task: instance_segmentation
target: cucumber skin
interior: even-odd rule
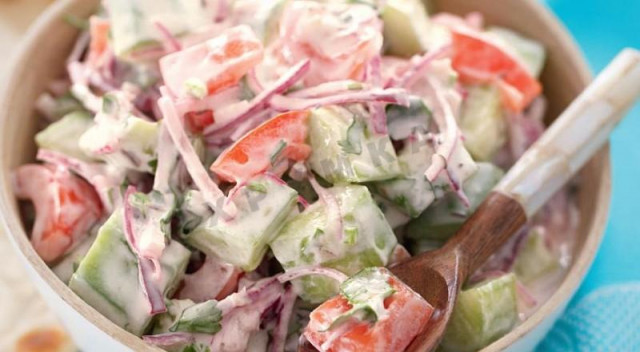
[[[518,313],[516,291],[516,279],[514,274],[508,274],[460,292],[441,345],[441,350],[445,352],[467,352],[476,351],[483,348],[510,331],[516,324],[518,320]]]
[[[47,149],[59,152],[66,155],[85,161],[91,161],[91,158],[86,155],[82,150],[78,144],[79,137],[90,128],[93,124],[92,116],[86,112],[79,111],[67,114],[59,120],[50,125],[35,136],[35,141],[39,148]]]
[[[96,239],[69,282],[69,286],[74,292],[97,310],[119,326],[136,335],[140,336],[145,332],[153,317],[148,312],[148,304],[139,282],[138,274],[137,261],[126,240],[123,231],[123,213],[120,207],[111,216],[100,229]],[[176,241],[172,241],[165,249],[160,261],[162,269],[163,278],[160,284],[165,295],[169,296],[177,287],[186,269],[191,252]]]

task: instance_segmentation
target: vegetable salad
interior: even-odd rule
[[[385,268],[442,245],[467,219],[505,172],[544,131],[545,101],[538,78],[545,64],[543,45],[505,28],[486,26],[481,14],[429,14],[420,0],[136,0],[103,0],[100,9],[88,19],[66,18],[81,31],[67,61],[67,75],[50,83],[48,90],[35,103],[45,126],[35,137],[38,163],[21,166],[14,173],[15,194],[22,202],[24,221],[36,252],[75,293],[120,327],[167,351],[296,351],[301,344],[322,351],[404,351],[418,333],[428,328],[433,307]],[[506,334],[541,303],[569,263],[576,213],[569,189],[558,194],[536,218],[469,280],[460,296],[441,347],[443,351],[474,351]]]

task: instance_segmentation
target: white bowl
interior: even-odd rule
[[[98,0],[63,0],[55,3],[41,16],[28,33],[16,61],[4,96],[0,97],[0,209],[4,229],[11,239],[33,281],[51,307],[58,314],[79,347],[85,351],[159,351],[112,323],[78,297],[56,277],[34,251],[23,228],[11,184],[11,171],[21,164],[33,161],[35,153],[33,137],[36,131],[35,100],[50,81],[64,73],[64,63],[78,32],[62,20],[64,13],[86,18],[96,7]],[[556,117],[590,81],[590,74],[582,56],[566,30],[544,7],[533,0],[436,0],[430,8],[462,14],[474,11],[481,11],[490,23],[512,28],[544,43],[549,51],[549,60],[542,77],[550,106],[549,117]],[[580,205],[581,223],[573,262],[566,276],[554,294],[526,321],[482,351],[507,351],[531,351],[551,328],[581,283],[595,255],[603,234],[608,213],[611,188],[609,151],[607,146],[585,167],[580,176]]]

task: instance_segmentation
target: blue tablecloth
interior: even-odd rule
[[[538,348],[539,352],[561,351],[566,352],[581,351],[640,351],[640,231],[639,220],[640,206],[637,201],[640,196],[640,108],[636,108],[618,128],[612,137],[613,171],[613,194],[611,212],[604,242],[589,274],[564,316]],[[599,72],[622,48],[630,46],[640,49],[640,0],[545,0],[546,4],[558,15],[575,37],[585,53],[594,72]]]

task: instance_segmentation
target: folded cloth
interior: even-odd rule
[[[609,352],[613,351],[624,352],[640,351],[640,282],[634,282],[603,287],[592,292],[569,309],[565,314],[555,325],[550,333],[537,349],[538,352]]]

